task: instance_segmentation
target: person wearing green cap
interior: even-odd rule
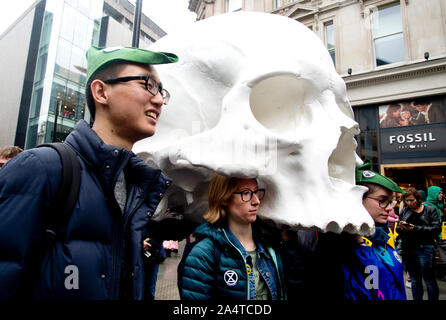
[[[391,239],[388,221],[390,214],[396,204],[394,197],[394,192],[405,193],[394,181],[371,170],[372,163],[368,160],[356,168],[356,184],[369,188],[363,195],[363,205],[375,222],[375,231],[372,235],[365,237],[356,236],[358,244],[353,250],[358,260],[355,266],[351,265],[344,269],[345,281],[345,295],[348,300],[406,300],[403,272],[402,260],[395,248],[395,245]]]
[[[435,277],[435,273],[433,265],[434,261],[434,248],[435,242],[441,232],[441,223],[435,208],[424,205],[420,193],[414,188],[408,188],[403,198],[406,205],[404,210],[400,213],[400,221],[397,230],[402,242],[402,253],[411,281],[411,289],[414,300],[422,300],[424,291],[423,286],[422,279],[424,279],[429,300],[439,300],[439,288]]]
[[[362,204],[375,222],[375,232],[371,235],[366,237],[344,231],[339,234],[331,232],[318,232],[316,236],[316,245],[312,245],[313,248],[308,248],[308,252],[304,257],[308,260],[301,264],[296,258],[295,267],[305,267],[303,283],[300,288],[309,299],[334,300],[406,300],[402,261],[391,240],[390,231],[388,227],[388,218],[396,202],[393,198],[394,192],[405,193],[394,181],[373,171],[371,162],[368,160],[356,168],[356,184],[367,188],[362,196]],[[290,267],[285,265],[285,275],[288,276]]]
[[[61,161],[55,149],[44,147],[26,150],[13,159],[1,170],[0,181],[0,299],[33,298],[37,299],[140,300],[148,298],[145,277],[143,240],[148,237],[147,225],[171,182],[159,169],[151,168],[131,151],[135,142],[153,135],[164,104],[168,104],[170,94],[164,87],[154,65],[177,62],[178,57],[173,54],[128,47],[100,48],[92,46],[87,52],[87,76],[86,93],[88,106],[93,120],[92,126],[83,120],[79,121],[63,143],[75,151],[80,167],[80,187],[75,206],[68,220],[56,234],[54,242],[49,249],[43,252],[43,261],[37,258],[44,242],[44,220],[58,190],[62,174]]]

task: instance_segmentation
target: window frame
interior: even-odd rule
[[[326,48],[332,59],[334,65],[336,68],[336,50],[335,31],[335,23],[334,19],[330,19],[323,22],[324,42]],[[332,41],[333,47],[331,50],[328,46],[327,29],[328,26],[332,26]],[[334,58],[331,54],[332,51],[334,56]]]
[[[383,35],[375,37],[373,16],[374,12],[372,9],[369,13],[370,15],[370,33],[373,51],[373,60],[374,60],[373,64],[375,68],[384,68],[390,65],[401,64],[407,61],[407,47],[405,35],[404,29],[405,30],[403,13],[403,9],[401,1],[385,1],[385,2],[374,5],[379,15],[379,11],[393,6],[397,6],[399,7],[401,27],[401,31],[390,33]],[[388,38],[400,34],[402,35],[403,45],[402,52],[405,59],[397,61],[379,65],[378,66],[377,59],[376,40]]]

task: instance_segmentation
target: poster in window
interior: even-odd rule
[[[402,102],[398,102],[379,106],[379,118],[380,128],[386,128],[401,127],[419,125],[424,125],[434,123],[439,123],[446,122],[446,107],[444,102],[440,99],[423,98]]]
[[[391,103],[379,106],[380,139],[381,153],[383,157],[393,154],[392,156],[408,157],[415,154],[420,157],[443,157],[446,152],[446,97],[429,97],[431,98],[416,99]]]

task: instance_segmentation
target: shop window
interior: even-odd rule
[[[402,24],[400,4],[398,2],[390,5],[378,8],[378,9],[372,12],[372,27],[376,64],[378,66],[404,61],[405,57],[404,38]]]
[[[276,8],[276,9],[281,7],[281,0],[274,0],[274,8]]]
[[[335,66],[335,51],[334,32],[334,26],[333,21],[331,21],[324,24],[325,34],[325,44]]]
[[[362,160],[369,159],[372,161],[373,169],[374,170],[379,172],[379,167],[377,136],[377,122],[376,107],[372,106],[368,106],[366,107],[360,107],[354,108],[355,120],[359,123],[360,127],[360,135],[356,137],[357,141],[357,154]]]
[[[407,100],[393,101],[378,106],[379,124],[380,157],[381,161],[397,163],[413,162],[418,158],[423,158],[424,162],[430,161],[435,162],[446,157],[446,122],[445,109],[446,105],[444,96],[437,97],[421,97]]]
[[[415,126],[431,124],[442,123],[446,122],[446,112],[445,99],[428,97],[422,98],[423,97],[414,99],[402,101],[396,101],[378,106],[379,114],[380,128],[410,127]]]

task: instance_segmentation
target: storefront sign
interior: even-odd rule
[[[433,133],[431,132],[427,132],[423,133],[416,133],[414,134],[410,133],[406,135],[399,134],[397,135],[390,135],[389,138],[389,143],[392,144],[396,142],[400,144],[404,144],[406,142],[410,143],[415,142],[415,143],[426,142],[435,142],[437,139],[433,137]]]
[[[435,124],[437,125],[416,126],[400,128],[390,128],[386,129],[382,128],[380,131],[381,145],[381,152],[384,153],[412,152],[429,151],[441,151],[445,149],[446,145],[446,124]]]

